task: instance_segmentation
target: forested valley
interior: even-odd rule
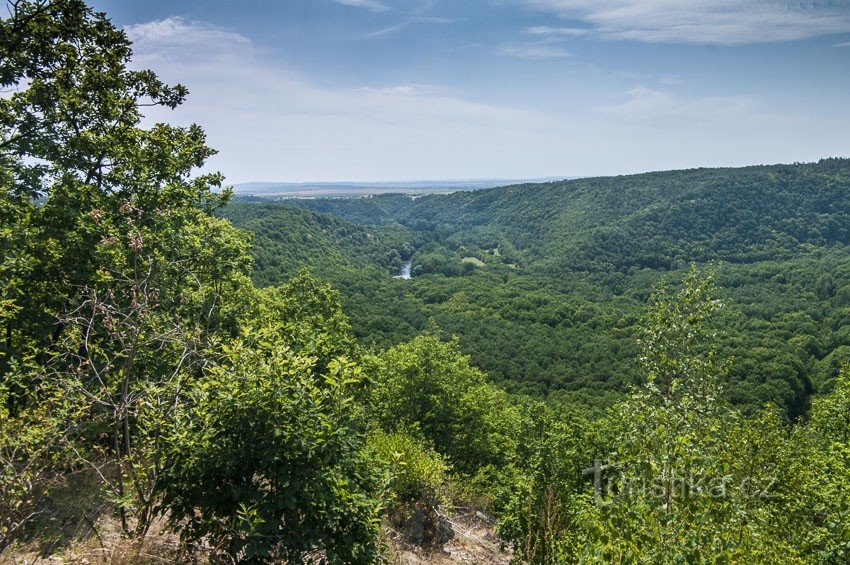
[[[459,338],[463,350],[496,383],[510,392],[602,408],[615,402],[642,380],[638,344],[647,299],[661,283],[678,284],[693,262],[716,270],[719,295],[726,305],[717,322],[719,355],[731,363],[724,384],[726,399],[748,413],[770,403],[780,406],[790,422],[806,414],[814,391],[829,390],[848,353],[844,318],[850,294],[846,244],[850,241],[850,160],[826,159],[818,163],[732,169],[704,169],[509,187],[418,198],[392,194],[360,199],[308,199],[269,203],[231,202],[222,215],[254,234],[255,281],[261,286],[280,282],[303,266],[338,288],[360,343],[379,349],[411,339],[425,330]],[[406,260],[412,261],[413,279],[401,282],[390,278]]]
[[[318,563],[397,563],[401,546],[438,559],[463,513],[487,525],[492,563],[847,563],[850,556],[850,159],[730,169],[698,169],[503,187],[442,195],[272,201],[234,196],[219,173],[200,173],[213,152],[200,125],[146,124],[145,108],[176,109],[190,93],[132,65],[132,46],[125,32],[80,0],[17,0],[0,22],[0,480],[0,561]],[[409,263],[410,279],[394,278]]]

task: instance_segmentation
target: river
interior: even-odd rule
[[[412,260],[409,260],[404,262],[404,263],[400,270],[398,275],[394,276],[394,278],[399,279],[408,280],[411,278],[411,274]]]

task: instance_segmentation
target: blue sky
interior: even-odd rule
[[[134,39],[135,65],[155,69],[166,81],[184,83],[191,90],[188,102],[175,113],[154,113],[149,119],[201,124],[220,153],[209,162],[232,182],[502,178],[602,175],[675,168],[808,161],[828,156],[850,156],[850,0],[767,1],[763,0],[154,0],[96,0],[93,6],[106,12]]]

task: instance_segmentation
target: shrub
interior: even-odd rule
[[[0,383],[0,552],[13,541],[14,537],[29,523],[39,516],[40,503],[47,494],[54,480],[57,463],[63,452],[61,443],[57,441],[64,424],[74,419],[73,413],[58,391],[47,392],[42,389],[31,391],[29,409],[16,413],[9,410],[9,395],[7,387]]]
[[[376,432],[369,437],[369,450],[375,459],[382,462],[388,469],[390,478],[389,485],[391,503],[388,517],[391,524],[400,530],[408,542],[426,546],[444,543],[455,535],[441,508],[448,502],[448,466],[441,455],[426,446],[422,441],[405,432],[390,433]]]
[[[390,475],[389,488],[392,501],[396,504],[405,504],[422,501],[437,506],[446,502],[447,490],[447,474],[449,467],[442,456],[426,446],[423,442],[404,432],[387,433],[379,431],[369,436],[368,449],[371,455],[387,467]]]
[[[516,411],[504,392],[487,382],[484,374],[470,364],[470,359],[460,353],[456,342],[444,343],[432,336],[425,335],[387,351],[378,360],[376,384],[371,399],[373,409],[382,427],[388,430],[417,428],[437,452],[445,456],[457,472],[471,476],[487,465],[504,466],[507,454],[513,451],[515,441]]]
[[[319,552],[329,563],[371,563],[376,558],[380,503],[376,497],[377,476],[363,456],[363,438],[351,420],[350,388],[360,382],[359,367],[342,358],[330,361],[326,372],[316,373],[316,358],[296,355],[271,337],[260,334],[259,343],[249,347],[240,342],[225,348],[225,362],[209,370],[207,375],[192,387],[189,406],[179,416],[166,450],[166,463],[161,486],[172,526],[191,544],[205,540],[236,560],[301,562]]]

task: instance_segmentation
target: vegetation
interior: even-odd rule
[[[843,316],[850,275],[847,270],[847,236],[841,230],[850,192],[850,160],[828,159],[815,164],[729,169],[705,169],[521,186],[409,199],[404,195],[345,200],[307,200],[300,207],[336,214],[349,230],[365,229],[377,234],[408,234],[406,243],[392,243],[412,258],[414,280],[397,284],[385,277],[384,247],[376,246],[372,259],[353,264],[367,253],[343,252],[344,260],[323,252],[316,270],[340,289],[355,334],[363,345],[384,348],[410,340],[434,324],[445,336],[458,336],[461,349],[496,383],[513,393],[578,400],[600,407],[609,406],[640,381],[637,344],[644,303],[664,276],[680,281],[691,261],[716,261],[721,296],[729,305],[718,322],[718,356],[730,362],[724,396],[749,413],[770,402],[780,405],[791,420],[806,414],[810,397],[816,389],[828,390],[847,354]],[[260,284],[283,279],[260,267],[254,278]],[[255,256],[262,257],[276,246],[256,239]],[[266,209],[270,204],[251,204],[256,210]],[[236,225],[251,228],[233,214]]]
[[[199,126],[140,125],[141,107],[180,105],[187,89],[163,84],[151,71],[130,70],[131,43],[108,19],[77,0],[17,0],[0,26],[0,261],[0,552],[11,555],[40,536],[58,508],[84,513],[96,532],[98,517],[69,500],[78,483],[97,485],[86,493],[128,539],[142,540],[160,526],[179,536],[181,561],[374,563],[383,560],[381,525],[399,530],[410,542],[439,545],[453,533],[449,516],[458,504],[492,515],[516,562],[842,563],[850,559],[850,340],[846,329],[850,284],[847,256],[850,162],[836,159],[801,165],[689,171],[511,187],[441,196],[280,203],[232,202],[220,175],[196,173],[212,153]],[[406,259],[413,262],[413,280],[390,278]]]
[[[368,229],[325,214],[305,213],[292,207],[274,203],[266,203],[261,206],[235,201],[220,212],[227,219],[253,234],[255,281],[262,286],[281,282],[303,267],[308,267],[316,274],[333,279],[340,271],[369,270],[374,274],[396,273],[404,261],[411,258],[417,238],[399,225]]]

